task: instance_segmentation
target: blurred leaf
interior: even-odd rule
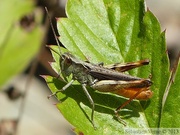
[[[128,72],[132,75],[147,78],[151,76],[153,84],[151,88],[154,93],[153,98],[147,101],[141,102],[141,104],[137,101],[132,102],[119,112],[128,125],[125,127],[114,118],[114,110],[127,100],[122,97],[111,94],[97,92],[89,88],[89,92],[95,103],[95,111],[94,118],[96,129],[95,131],[90,121],[91,111],[91,106],[80,85],[74,85],[61,93],[58,93],[58,100],[62,101],[57,105],[59,109],[64,116],[72,125],[76,127],[75,132],[78,134],[82,133],[85,134],[123,134],[125,128],[142,128],[157,127],[159,126],[163,94],[167,84],[169,76],[169,64],[166,52],[165,33],[161,33],[159,23],[152,13],[149,10],[145,12],[143,0],[133,0],[129,1],[121,0],[98,0],[100,1],[92,0],[80,0],[82,1],[69,0],[66,7],[66,10],[68,18],[60,18],[57,23],[58,29],[60,33],[60,40],[65,47],[75,56],[82,60],[87,60],[93,63],[105,62],[103,64],[108,64],[120,62],[129,62],[147,58],[151,61],[149,65]],[[66,84],[52,77],[46,76],[45,78],[52,92],[62,88]],[[59,69],[57,62],[54,67],[57,72]],[[56,57],[56,62],[60,61]]]
[[[20,23],[20,21],[23,17],[24,16],[33,12],[34,8],[33,1],[29,0],[25,1],[21,0],[16,0],[12,1],[8,0],[1,1],[0,10],[0,16],[1,20],[0,25],[1,29],[0,42],[0,71],[1,75],[0,80],[0,87],[5,83],[12,77],[17,74],[21,72],[28,65],[30,61],[37,53],[41,44],[42,40],[43,31],[41,27],[40,26],[40,22],[42,18],[41,12],[37,11],[35,12],[34,16],[34,20],[35,22],[32,21],[32,26],[27,26]]]

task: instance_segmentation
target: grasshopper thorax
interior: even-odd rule
[[[72,74],[73,79],[78,81],[79,83],[89,85],[89,86],[93,85],[96,80],[94,77],[89,74],[89,68],[86,66],[85,62],[78,59],[71,54],[69,53],[65,53],[61,55],[60,62],[60,66],[62,74],[65,77],[70,76]]]

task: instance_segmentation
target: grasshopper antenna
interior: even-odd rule
[[[59,49],[59,53],[57,51],[53,50],[51,47],[47,46],[50,49],[56,53],[60,55],[63,54],[61,53],[60,45],[57,36],[56,35],[54,27],[53,28],[52,22],[47,7],[45,7],[45,11],[46,11],[49,20],[51,28],[53,32],[53,35],[54,35],[57,44]],[[54,93],[50,95],[47,98],[49,99],[49,98],[51,98],[52,96],[56,95],[58,92]],[[59,75],[60,73],[59,73],[57,78],[59,78],[60,75]],[[59,53],[60,53],[60,54]]]
[[[51,19],[48,11],[47,7],[45,7],[45,10],[47,14],[50,24],[51,28],[53,32],[53,34],[54,36],[59,49],[60,55],[62,54],[60,47],[59,40],[58,42],[58,37],[56,35],[54,27],[53,27]]]

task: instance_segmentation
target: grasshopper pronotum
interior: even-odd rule
[[[70,53],[63,53],[65,54],[60,54],[60,66],[61,72],[65,78],[66,77],[72,75],[72,80],[68,83],[60,90],[56,91],[56,92],[49,96],[50,97],[57,94],[57,93],[65,90],[76,80],[81,84],[84,91],[88,99],[92,106],[91,121],[94,126],[94,108],[95,110],[94,102],[86,87],[87,86],[89,86],[96,90],[100,91],[101,92],[109,92],[114,93],[130,99],[121,105],[115,110],[115,114],[122,124],[127,125],[122,121],[118,115],[118,111],[121,109],[134,99],[142,100],[146,100],[150,98],[151,98],[152,94],[150,87],[153,83],[148,79],[144,79],[137,77],[132,76],[124,73],[122,72],[138,67],[149,64],[149,60],[147,59],[135,62],[128,63],[122,64],[116,63],[118,64],[113,64],[108,66],[104,66],[103,63],[99,64],[95,64],[77,59],[77,58]],[[55,34],[54,29],[51,22],[52,31],[53,30],[55,36]],[[56,36],[55,37],[58,44],[58,40]]]

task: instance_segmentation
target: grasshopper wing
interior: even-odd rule
[[[118,63],[110,65],[104,66],[106,68],[112,69],[120,72],[124,72],[132,69],[135,68],[145,65],[148,65],[149,64],[149,60],[147,59],[145,59],[140,61],[134,62],[130,62],[122,64]]]

